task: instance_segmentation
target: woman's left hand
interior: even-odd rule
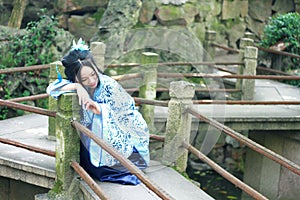
[[[96,114],[100,114],[101,113],[100,111],[100,107],[97,103],[90,99],[88,99],[84,101],[84,108],[88,110],[90,110],[94,113]]]

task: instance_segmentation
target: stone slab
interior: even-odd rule
[[[144,171],[150,180],[160,188],[161,188],[174,199],[179,200],[213,200],[213,198],[200,189],[200,188],[190,181],[179,174],[174,170],[172,168],[166,167],[155,161],[150,161],[150,167]],[[106,195],[112,200],[157,200],[161,199],[155,193],[150,190],[142,183],[136,186],[126,186],[118,184],[103,182],[97,182],[101,189],[106,192]],[[99,199],[86,183],[82,182],[81,184],[81,188],[86,191],[85,194],[92,194],[89,198],[94,199]]]

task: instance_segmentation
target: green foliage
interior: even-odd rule
[[[43,64],[48,64],[54,61],[54,56],[51,49],[55,41],[57,23],[54,18],[41,14],[39,21],[27,23],[25,34],[20,33],[18,34],[9,34],[1,33],[1,36],[6,38],[8,44],[0,46],[0,69],[28,66]],[[13,98],[33,95],[45,92],[48,82],[49,70],[42,70],[41,71],[29,72],[24,73],[2,74],[0,76],[0,96],[5,99],[9,99]],[[15,116],[22,115],[23,112],[1,107],[0,110],[0,120]],[[47,99],[39,100],[37,103],[43,107],[47,107]]]
[[[280,42],[284,43],[286,47],[285,51],[291,53],[299,55],[300,53],[300,25],[299,27],[300,21],[300,14],[296,12],[293,13],[281,14],[273,16],[269,21],[268,25],[266,25],[263,34],[262,39],[259,44],[263,47],[268,48],[273,45],[275,45]],[[283,71],[291,72],[291,70],[300,69],[299,63],[299,59],[289,57],[284,58],[286,66],[283,66]],[[289,84],[294,85],[300,87],[300,81],[294,80],[292,81],[282,81]]]
[[[299,42],[300,36],[300,26],[299,28],[300,20],[300,14],[295,12],[296,13],[291,13],[276,15],[271,18],[270,19],[269,23],[265,27],[263,35],[261,42],[262,47],[269,47],[279,42],[283,42],[285,43],[287,47],[287,51],[292,53],[299,54],[300,48]]]

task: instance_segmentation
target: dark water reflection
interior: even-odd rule
[[[192,179],[200,183],[200,185],[201,189],[217,200],[240,200],[241,198],[242,190],[237,187],[214,171],[212,170],[207,170],[199,171],[191,169],[191,167],[187,167],[187,173],[191,179]],[[234,174],[237,178],[241,178],[243,174]]]

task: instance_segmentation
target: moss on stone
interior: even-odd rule
[[[63,185],[61,181],[57,179],[54,184],[53,188],[48,192],[48,195],[50,199],[55,198],[58,193],[59,195],[62,191],[62,185]]]
[[[98,11],[91,16],[93,18],[96,20],[96,24],[100,24],[99,23],[105,11],[105,8],[99,8]]]

